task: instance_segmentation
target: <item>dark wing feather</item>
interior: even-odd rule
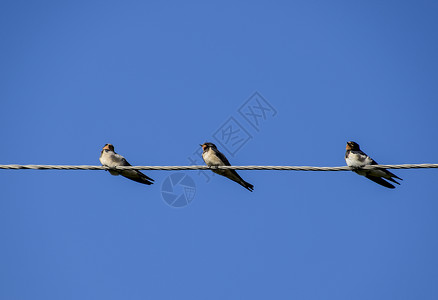
[[[240,176],[236,171],[237,170],[229,170],[233,175],[237,177],[239,181],[229,178],[235,181],[247,189],[252,192],[254,187],[253,185],[243,180]],[[227,166],[231,166],[231,165],[227,159],[224,154],[223,155],[220,151],[216,151],[216,154],[221,161]]]
[[[400,180],[404,180],[400,178],[391,172],[385,169],[381,169],[384,171],[389,175],[392,177],[399,179]],[[371,165],[378,165],[378,163],[376,161],[372,159],[372,161]],[[396,183],[399,184],[399,183],[395,181],[391,178],[392,179],[387,178],[387,179]]]
[[[122,166],[131,166],[131,163],[130,165],[124,157],[122,160]]]
[[[137,182],[146,184],[150,185],[154,183],[148,181],[154,181],[154,180],[141,172],[137,170],[136,171],[137,175],[139,175],[139,177],[130,175],[128,172],[123,172],[123,174],[122,175],[127,178]],[[131,165],[124,157],[122,160],[122,165],[125,166],[131,166]]]
[[[223,155],[220,151],[216,151],[216,154],[219,159],[227,166],[231,166],[231,165],[227,159],[224,154]]]
[[[137,171],[137,176],[136,176],[131,173],[129,173],[123,172],[121,175],[131,180],[141,183],[149,185],[153,184],[153,179],[150,178],[139,171]]]
[[[139,171],[138,172],[143,175],[141,176],[150,181],[154,181],[155,180],[151,178]]]
[[[252,192],[252,191],[254,187],[253,185],[249,183],[242,179],[238,173],[237,174],[236,170],[229,170],[234,176],[238,178],[238,180],[236,180],[232,178],[228,177],[231,179],[235,181],[247,189]]]
[[[385,178],[385,179],[395,183],[399,185],[401,184],[397,182],[397,181],[390,177],[391,178]]]
[[[404,180],[391,172],[387,170],[385,170],[390,176],[396,178],[400,180]],[[394,182],[398,183],[395,181],[394,181]]]
[[[368,178],[370,180],[374,181],[374,182],[379,184],[385,187],[393,189],[396,187],[394,186],[390,183],[380,177],[378,177],[367,175],[366,178]]]

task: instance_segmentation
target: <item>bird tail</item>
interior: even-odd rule
[[[128,176],[124,176],[127,177],[129,179],[133,180],[134,181],[139,183],[146,184],[146,185],[152,185],[154,182],[153,182],[153,179],[151,179],[152,181],[150,181],[149,179],[146,179],[150,177],[145,176],[145,177],[128,177]],[[147,178],[145,178],[145,177],[147,177]]]
[[[143,172],[137,171],[128,170],[126,171],[122,171],[121,175],[136,182],[144,184],[149,185],[153,184],[153,179],[149,177],[142,173]]]
[[[148,185],[152,185],[154,183],[154,179],[153,179],[142,173],[140,174],[142,174],[141,179],[141,183]]]
[[[240,182],[241,185],[247,189],[252,192],[254,188],[255,187],[251,184],[243,180],[241,181],[243,182]]]
[[[396,183],[399,183],[395,181],[391,178],[387,178],[389,177],[393,177],[400,180],[404,180],[391,172],[385,169],[386,170],[384,170],[387,175],[388,175],[390,176],[385,176],[385,179],[387,179]]]
[[[401,184],[395,180],[391,177],[389,178],[384,178],[399,185]],[[403,179],[396,177],[397,178],[401,180]]]
[[[396,187],[382,178],[380,177],[371,176],[367,175],[365,177],[383,186],[388,188],[393,189]]]

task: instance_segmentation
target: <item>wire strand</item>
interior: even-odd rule
[[[277,170],[300,171],[350,171],[354,169],[348,166],[330,167],[302,166],[257,166],[253,165],[247,166],[211,166],[211,167],[203,165],[181,166],[122,166],[113,168],[109,168],[104,166],[82,165],[26,165],[11,164],[7,165],[0,165],[0,169],[10,169],[17,170],[21,169],[44,170],[120,170],[165,170],[169,171],[174,170],[202,170],[223,169],[246,170]],[[361,167],[363,169],[415,169],[438,168],[438,164],[432,164],[427,163],[423,164],[409,164],[387,165],[374,165]]]

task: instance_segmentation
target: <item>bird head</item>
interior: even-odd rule
[[[349,141],[348,143],[347,141],[346,150],[360,150],[360,149],[359,145],[355,142],[353,141]]]
[[[107,150],[115,152],[114,151],[114,146],[111,144],[105,144],[105,147],[104,145],[103,150]]]
[[[210,148],[216,149],[216,146],[212,143],[207,142],[205,143],[200,145],[203,149],[205,151],[209,149]]]

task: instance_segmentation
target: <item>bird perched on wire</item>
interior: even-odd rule
[[[378,163],[371,158],[361,150],[358,144],[352,141],[348,141],[346,146],[346,150],[345,159],[348,166],[352,168],[354,172],[367,178],[385,187],[393,189],[396,187],[390,183],[386,179],[397,184],[401,184],[392,178],[402,179],[389,171],[385,169],[362,169],[362,167],[370,165],[378,165]]]
[[[199,146],[203,147],[203,152],[202,157],[204,161],[209,167],[214,166],[231,166],[225,155],[221,153],[213,143],[207,142]],[[238,174],[236,170],[228,169],[212,169],[213,172],[226,177],[238,183],[247,189],[252,192],[254,187],[253,185],[243,180]]]
[[[131,166],[124,157],[119,154],[115,153],[113,144],[106,144],[103,148],[99,159],[103,166],[105,166],[109,168],[113,168],[119,166]],[[115,176],[120,175],[137,182],[149,185],[153,184],[154,180],[137,170],[121,170],[109,169],[110,174]]]

